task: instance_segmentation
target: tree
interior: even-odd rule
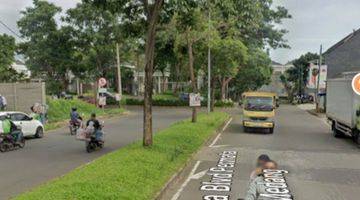
[[[183,48],[185,45],[187,52],[187,57],[191,84],[193,93],[198,93],[196,78],[196,70],[194,66],[195,61],[194,52],[194,46],[200,42],[205,42],[208,35],[208,26],[203,22],[207,20],[199,6],[188,4],[186,5],[182,5],[183,9],[175,14],[173,20],[175,21],[175,25],[179,34],[177,35],[176,44],[177,48]],[[197,108],[193,106],[192,111],[192,121],[194,124],[197,120]]]
[[[34,0],[33,2],[34,6],[26,8],[25,10],[21,12],[23,16],[21,18],[18,22],[19,29],[21,34],[27,41],[20,44],[20,50],[25,56],[27,65],[35,75],[39,76],[45,79],[48,83],[47,85],[52,93],[57,93],[61,91],[66,90],[69,82],[69,76],[70,71],[81,71],[75,69],[80,66],[81,57],[77,53],[74,38],[72,37],[73,31],[70,26],[65,26],[58,28],[55,19],[55,15],[59,13],[61,9],[53,4],[45,1]]]
[[[297,91],[300,95],[304,93],[304,89],[308,81],[309,67],[310,62],[318,59],[319,58],[318,54],[309,52],[303,55],[302,55],[297,59],[296,59],[291,63],[295,66],[286,71],[286,80],[292,84],[295,88],[294,87],[294,92]]]
[[[221,87],[221,100],[225,100],[226,96],[225,95],[225,91],[226,87],[229,83],[236,75],[240,68],[244,66],[247,61],[247,47],[239,40],[234,40],[230,38],[220,39],[213,42],[212,49],[212,63],[214,67],[213,76],[219,80]]]
[[[1,82],[10,81],[15,81],[21,77],[21,74],[19,74],[10,66],[14,63],[15,59],[15,51],[16,49],[15,38],[11,36],[4,34],[0,36],[0,80]]]
[[[267,54],[261,50],[257,49],[249,49],[249,58],[245,66],[240,69],[237,74],[232,83],[234,90],[237,95],[235,96],[240,96],[243,92],[250,91],[254,91],[258,89],[262,86],[270,83],[272,73],[271,60]]]
[[[152,106],[153,84],[154,59],[155,53],[155,42],[157,30],[157,26],[159,21],[161,11],[163,10],[164,0],[155,0],[151,1],[147,0],[134,0],[130,1],[120,0],[114,0],[110,1],[104,0],[86,0],[86,2],[91,2],[98,6],[102,7],[105,10],[109,10],[115,13],[124,13],[122,21],[129,21],[130,23],[143,25],[146,31],[145,35],[145,81],[144,104],[144,123],[143,146],[151,146],[153,142],[152,135]]]

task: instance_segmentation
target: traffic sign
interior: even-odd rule
[[[103,87],[106,86],[107,82],[108,81],[104,78],[100,78],[98,82],[99,86],[99,87]]]
[[[353,90],[356,94],[360,95],[360,73],[358,74],[353,78],[352,82],[352,86]]]
[[[201,105],[201,97],[199,93],[190,93],[189,96],[189,101],[190,107],[200,107]]]

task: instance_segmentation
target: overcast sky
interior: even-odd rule
[[[271,56],[274,61],[285,63],[307,52],[318,52],[321,44],[323,44],[325,50],[349,34],[355,29],[360,28],[360,0],[274,0],[275,4],[285,6],[290,12],[293,18],[285,21],[281,26],[289,31],[286,37],[292,49],[279,49],[271,52]],[[17,32],[16,22],[20,17],[20,11],[32,4],[32,0],[0,0],[0,19]],[[76,5],[80,0],[49,0],[65,10]],[[11,34],[11,33],[0,24],[0,33],[4,33]]]

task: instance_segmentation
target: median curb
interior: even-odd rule
[[[159,192],[157,192],[154,198],[155,200],[159,200],[162,199],[163,195],[164,195],[166,190],[170,188],[170,186],[174,184],[181,176],[185,169],[190,166],[191,162],[194,158],[194,156],[200,152],[204,146],[210,145],[214,139],[215,140],[223,131],[223,130],[226,126],[232,119],[231,115],[227,120],[224,121],[222,125],[217,128],[215,132],[210,136],[198,150],[192,154],[190,158],[185,162],[184,166],[179,169],[167,182],[162,188]]]

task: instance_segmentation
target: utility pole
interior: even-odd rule
[[[208,37],[208,89],[207,110],[209,114],[211,111],[211,56],[210,39],[210,34]],[[208,0],[208,19],[208,30],[210,33],[211,19],[211,14],[210,1]]]
[[[320,86],[319,88],[320,82],[320,75],[321,71],[322,59],[322,44],[320,47],[319,59],[318,66],[317,84],[316,91],[316,111],[319,112],[319,105],[320,101],[319,92]]]
[[[120,60],[119,43],[116,43],[116,47],[117,59],[117,79],[118,83],[117,87],[118,89],[118,93],[120,97],[121,100],[122,94],[122,88],[121,77],[121,73]]]

